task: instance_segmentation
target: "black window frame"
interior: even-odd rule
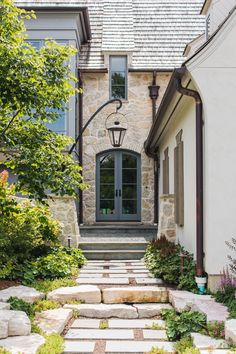
[[[127,100],[128,98],[128,60],[127,55],[110,55],[109,60],[109,93],[110,99],[115,98],[119,98],[122,100]],[[124,87],[125,91],[125,96],[123,97],[118,97],[113,95],[112,88],[113,87],[112,82],[112,74],[117,71],[112,70],[112,59],[115,58],[125,58],[125,70],[123,71],[121,71],[125,73],[125,84],[119,86]],[[113,85],[116,86],[118,85]]]

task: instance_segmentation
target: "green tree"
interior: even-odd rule
[[[77,188],[84,188],[81,173],[81,168],[73,158],[66,153],[67,148],[73,142],[71,138],[52,132],[46,127],[45,122],[52,122],[59,118],[58,110],[65,111],[70,96],[74,95],[80,90],[75,88],[76,78],[71,75],[70,62],[71,56],[75,55],[76,51],[73,47],[59,45],[51,40],[45,40],[45,44],[40,50],[36,50],[27,40],[24,21],[35,18],[35,14],[15,7],[12,0],[2,0],[0,7],[0,152],[0,163],[10,168],[12,172],[18,176],[18,180],[16,184],[16,190],[29,195],[29,197],[41,200],[46,197],[45,190],[49,190],[53,193],[63,195],[75,195]]]

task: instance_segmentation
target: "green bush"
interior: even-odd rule
[[[179,340],[184,337],[189,336],[191,332],[200,332],[201,330],[206,328],[206,316],[202,313],[191,311],[185,311],[178,315],[175,310],[171,310],[163,309],[161,312],[162,317],[166,320],[166,331],[168,338],[172,341]]]
[[[189,336],[187,336],[180,339],[180,340],[175,343],[174,347],[175,351],[179,354],[182,354],[185,350],[193,347],[193,342],[191,337]]]
[[[59,335],[54,333],[46,336],[45,337],[46,341],[45,342],[37,351],[37,354],[62,354],[64,350],[64,343],[63,338]]]
[[[169,353],[165,350],[161,348],[157,348],[153,347],[151,351],[150,350],[149,354],[167,354]]]
[[[43,278],[50,279],[61,278],[76,275],[78,272],[78,268],[84,265],[85,259],[80,249],[71,249],[59,246],[51,249],[50,253],[45,256],[39,257],[35,261],[31,263],[31,268],[27,274],[31,273],[33,277],[38,278]]]
[[[217,291],[217,292],[215,295],[216,301],[222,303],[228,307],[229,315],[230,318],[236,318],[236,303],[235,294],[236,290],[235,286],[229,285],[225,285],[222,290]]]
[[[40,291],[47,293],[52,291],[56,289],[61,287],[74,286],[78,285],[76,281],[72,279],[63,278],[61,279],[57,279],[57,278],[53,280],[39,280],[35,281],[32,283],[30,283],[30,287],[31,286],[37,290]]]
[[[151,273],[153,273],[155,277],[159,277],[168,283],[174,284],[180,289],[189,290],[197,293],[197,289],[195,281],[195,264],[192,255],[187,252],[179,245],[169,241],[162,235],[159,239],[151,242],[148,246],[145,253],[145,259],[147,266]],[[184,264],[181,270],[181,260],[180,256],[181,252],[185,254]]]
[[[208,335],[214,338],[220,339],[224,339],[225,337],[225,322],[223,321],[210,321],[212,322],[208,322],[207,325],[206,329],[203,333]]]
[[[34,304],[34,311],[36,312],[40,312],[52,309],[55,309],[61,307],[60,303],[56,301],[50,300],[41,300]]]
[[[1,347],[0,348],[0,354],[11,354],[11,352]]]
[[[32,304],[28,303],[21,299],[16,297],[10,297],[7,302],[10,304],[10,309],[12,310],[23,311],[31,318],[33,317],[35,312],[34,311],[34,307]]]
[[[181,353],[183,354],[200,354],[200,350],[196,348],[186,348],[184,352]]]

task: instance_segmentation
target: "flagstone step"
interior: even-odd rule
[[[110,339],[110,340],[114,339],[127,340],[134,339],[134,334],[133,330],[127,329],[84,329],[78,328],[80,329],[70,329],[64,337],[66,339],[74,340],[81,339],[106,339],[104,340]]]
[[[88,354],[93,353],[95,348],[95,342],[89,341],[76,341],[66,340],[64,344],[65,345],[64,350],[64,354],[79,354],[77,353]]]
[[[121,269],[89,269],[83,268],[80,270],[80,274],[88,274],[88,273],[92,274],[96,273],[97,274],[121,274],[130,273],[131,270]],[[145,273],[149,274],[149,271],[146,269],[135,269],[131,271],[133,272],[131,273]]]
[[[147,278],[152,279],[153,277],[151,274],[147,273],[111,273],[107,272],[109,273],[80,273],[78,277],[78,279],[83,278],[88,278],[92,277],[99,278],[103,277],[103,275],[109,276],[109,278]],[[161,281],[160,278],[159,280]]]
[[[111,285],[127,285],[129,284],[129,280],[126,276],[126,278],[108,278],[103,277],[93,278],[80,278],[80,277],[75,280],[80,284],[91,284],[102,285],[106,284]]]
[[[163,349],[170,353],[174,353],[174,344],[173,342],[153,341],[107,341],[106,344],[105,354],[115,354],[120,353],[120,354],[124,353],[128,354],[129,353],[142,354],[146,352],[148,352],[154,347],[161,349]]]
[[[66,304],[65,303],[64,308],[74,309],[79,311],[81,317],[94,318],[92,319],[98,318],[102,319],[115,317],[116,318],[131,319],[138,318],[138,312],[136,308],[132,306],[124,304],[106,304],[100,303],[102,304]]]
[[[139,318],[150,318],[161,315],[160,314],[162,309],[173,309],[173,307],[168,303],[146,303],[144,304],[133,304],[133,306],[137,309]]]
[[[102,292],[103,302],[106,304],[132,303],[168,303],[168,289],[164,287],[146,286],[147,287],[142,286],[138,287],[133,287],[115,288],[111,288],[103,289]]]
[[[160,326],[160,329],[165,327],[165,321],[161,320],[153,319],[108,319],[107,322],[107,328],[112,329],[149,329],[153,327],[151,326]],[[99,329],[100,323],[104,322],[103,321],[102,319],[84,319],[80,318],[75,320],[74,321],[71,325],[71,328],[92,328]]]

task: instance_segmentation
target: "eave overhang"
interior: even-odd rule
[[[38,5],[38,6],[33,5],[25,6],[27,5],[21,6],[20,5],[16,7],[22,8],[26,10],[32,10],[37,13],[38,12],[45,13],[49,12],[54,13],[61,13],[63,12],[77,14],[80,16],[84,38],[83,43],[85,43],[91,40],[92,38],[91,28],[90,25],[88,9],[87,7],[71,6],[72,5],[64,6],[58,6],[53,5],[47,6],[42,6]]]

